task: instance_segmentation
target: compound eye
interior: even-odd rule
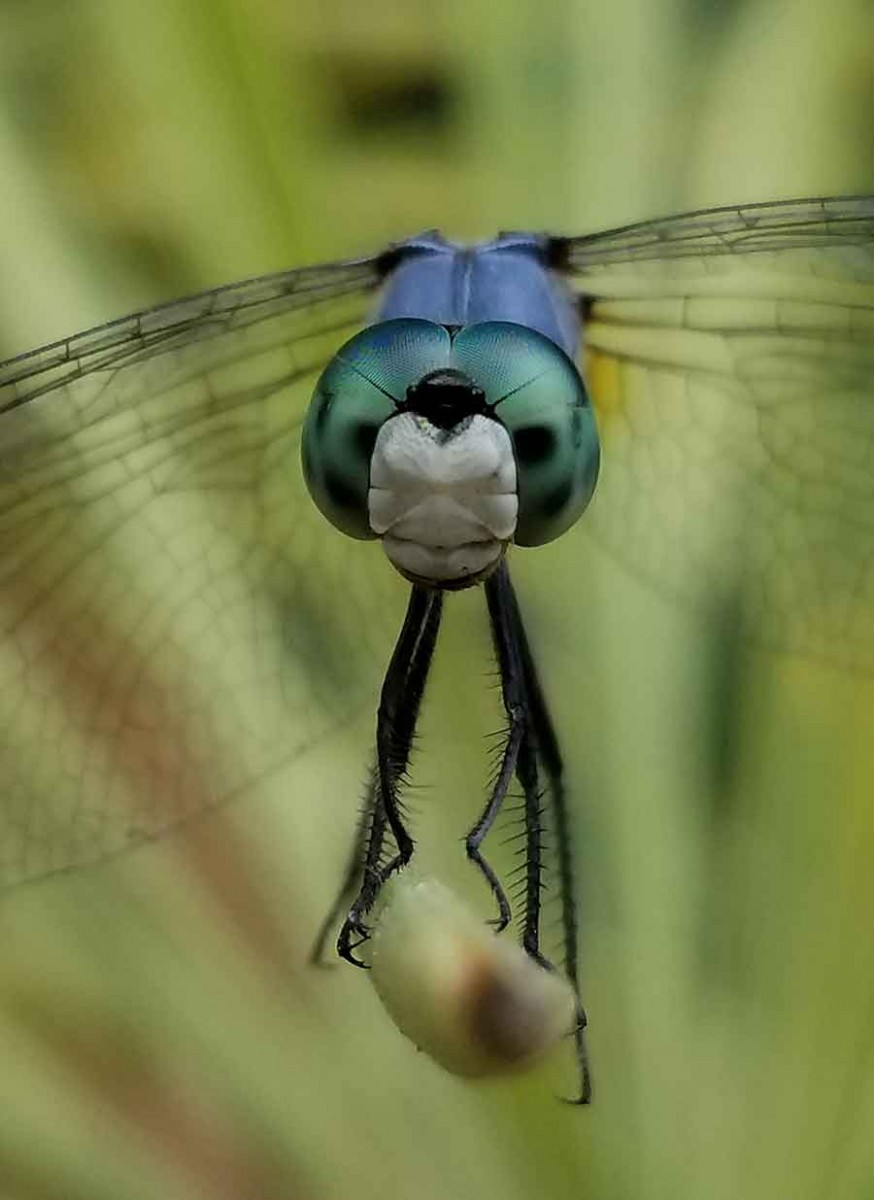
[[[301,445],[302,466],[308,490],[323,515],[342,532],[359,539],[371,539],[377,536],[369,525],[368,500],[371,460],[379,428],[396,412],[409,387],[427,373],[447,364],[451,338],[444,327],[422,320],[405,318],[378,323],[365,329],[344,344],[324,370],[315,387],[304,426]]]
[[[590,501],[597,479],[600,455],[597,428],[583,381],[572,360],[554,342],[526,327],[504,322],[489,322],[467,327],[458,334],[454,344],[454,360],[482,386],[494,413],[511,435],[516,462],[519,511],[514,541],[525,546],[539,545],[553,540],[575,523]]]

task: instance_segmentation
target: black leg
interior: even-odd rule
[[[322,922],[313,941],[308,960],[313,965],[325,965],[324,955],[328,940],[342,915],[346,913],[361,884],[366,862],[372,854],[374,845],[378,840],[377,859],[381,854],[386,824],[385,816],[377,806],[377,780],[375,769],[371,774],[341,883],[331,907]]]
[[[543,795],[539,786],[537,766],[537,755],[527,729],[517,764],[517,777],[522,788],[524,800],[525,848],[525,904],[521,942],[528,955],[546,969],[553,969],[551,963],[545,958],[540,949],[541,894],[543,887],[542,805]]]
[[[404,623],[389,665],[382,689],[377,721],[376,799],[359,890],[340,932],[337,945],[340,956],[356,965],[365,966],[352,952],[370,935],[364,919],[387,879],[410,861],[415,844],[403,824],[397,790],[406,772],[419,711],[439,631],[442,608],[442,593],[413,586]],[[398,852],[383,866],[382,857],[386,826],[391,830]]]
[[[577,998],[577,1019],[575,1029],[575,1041],[581,1079],[580,1103],[589,1103],[591,1096],[591,1080],[585,1038],[586,1015],[580,999],[578,967],[578,931],[574,890],[573,855],[569,812],[563,777],[563,765],[557,737],[533,659],[516,597],[508,575],[507,584],[513,636],[521,662],[529,718],[540,761],[545,771],[552,808],[562,923],[564,970]],[[528,815],[526,790],[526,829]]]
[[[500,673],[504,706],[509,721],[509,731],[497,777],[485,809],[466,840],[468,854],[488,880],[498,902],[501,918],[498,924],[499,931],[509,923],[510,906],[493,870],[480,855],[479,847],[494,823],[514,773],[523,789],[525,805],[525,908],[521,942],[530,956],[545,966],[549,966],[539,949],[540,895],[542,886],[541,797],[538,784],[537,753],[530,717],[523,662],[518,639],[520,620],[506,562],[502,562],[485,584],[493,640]]]
[[[488,883],[498,909],[496,928],[499,933],[506,928],[512,917],[510,904],[496,873],[481,853],[480,848],[501,809],[517,766],[526,731],[525,697],[521,663],[510,632],[507,586],[509,579],[506,565],[503,561],[498,569],[484,582],[492,637],[500,674],[503,704],[508,723],[508,730],[501,758],[487,803],[480,816],[465,838],[466,853]]]

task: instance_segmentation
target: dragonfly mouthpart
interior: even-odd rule
[[[477,414],[486,415],[489,411],[484,390],[478,387],[464,372],[451,368],[432,371],[408,389],[405,404],[406,411],[416,413],[424,417],[434,426],[443,430],[452,430],[467,417]]]
[[[419,412],[405,411],[384,423],[377,437],[372,457],[368,509],[371,529],[382,538],[385,554],[400,573],[410,580],[457,588],[472,585],[486,576],[498,564],[515,529],[518,513],[515,458],[509,433],[496,421],[482,414],[466,415],[449,427]],[[438,416],[446,417],[449,402],[437,401]],[[461,391],[454,383],[446,388]]]

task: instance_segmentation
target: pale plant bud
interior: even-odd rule
[[[576,1006],[572,989],[560,974],[538,966],[509,934],[497,935],[445,886],[432,879],[417,879],[407,874],[398,879],[375,927],[372,946],[372,980],[382,1002],[399,1029],[421,1049],[449,1072],[468,1077],[485,1076],[525,1067],[574,1030]]]

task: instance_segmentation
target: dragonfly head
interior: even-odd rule
[[[497,566],[509,543],[535,546],[554,539],[576,521],[591,497],[597,477],[599,454],[597,433],[584,385],[574,364],[553,341],[524,326],[494,321],[455,328],[413,318],[398,318],[368,327],[342,347],[318,380],[304,428],[302,446],[303,471],[315,504],[336,527],[355,538],[381,538],[389,559],[402,574],[415,583],[457,590],[481,581]]]

